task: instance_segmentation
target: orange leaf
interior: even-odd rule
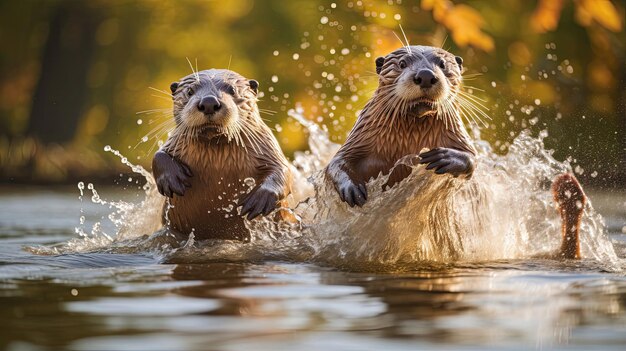
[[[584,21],[584,16],[587,15],[602,26],[614,32],[618,32],[622,30],[622,24],[621,19],[614,5],[608,0],[580,0],[576,2],[577,6],[577,10],[582,12],[578,17],[582,16]]]
[[[543,33],[549,31],[555,30],[558,24],[563,4],[562,0],[540,0],[530,19],[531,26],[534,31],[538,33]]]

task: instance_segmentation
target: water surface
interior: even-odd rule
[[[608,271],[594,260],[566,262],[527,259],[431,264],[422,264],[379,272],[333,268],[328,265],[280,261],[164,264],[153,254],[80,253],[48,256],[35,255],[23,250],[23,245],[52,245],[75,238],[81,212],[88,222],[110,214],[110,208],[86,201],[80,202],[75,188],[4,188],[0,193],[0,347],[9,350],[49,349],[96,350],[124,349],[129,350],[238,350],[242,349],[275,350],[417,349],[422,348],[469,349],[623,349],[626,343],[626,278],[620,269]],[[619,257],[623,259],[626,240],[621,228],[626,223],[625,194],[618,192],[591,192],[590,197],[596,209],[605,216],[608,229]],[[139,201],[143,195],[140,191],[126,191],[104,188],[99,192],[111,198]]]

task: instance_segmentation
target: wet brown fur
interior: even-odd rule
[[[419,153],[423,148],[432,149],[438,147],[450,148],[475,154],[475,150],[462,122],[455,98],[460,88],[462,70],[457,64],[453,55],[442,49],[432,47],[412,46],[410,54],[405,47],[386,55],[383,66],[378,70],[379,76],[379,86],[360,114],[345,143],[340,149],[327,169],[327,173],[333,178],[341,177],[340,172],[346,172],[355,182],[364,183],[380,174],[387,174],[402,157]],[[409,101],[405,101],[395,93],[395,85],[401,71],[399,64],[400,60],[411,55],[442,58],[449,68],[442,73],[451,89],[444,102],[439,100],[436,114],[424,117],[419,116]],[[409,175],[410,169],[406,167],[396,167],[387,184],[392,185]]]
[[[185,128],[182,119],[186,102],[183,94],[188,84],[200,84],[194,75],[183,78],[174,95],[174,114],[178,124],[163,148],[165,152],[189,166],[193,174],[190,180],[191,186],[183,196],[174,196],[170,201],[172,208],[164,210],[164,222],[168,220],[172,229],[185,234],[193,233],[198,238],[248,240],[249,236],[243,217],[239,215],[236,209],[238,200],[242,199],[249,191],[249,186],[243,183],[246,178],[253,178],[256,185],[270,188],[279,194],[280,206],[286,206],[285,198],[291,191],[291,174],[289,170],[288,163],[271,131],[261,119],[256,102],[256,92],[248,86],[248,80],[234,72],[226,70],[210,70],[197,73],[202,80],[209,79],[205,84],[216,84],[222,81],[232,85],[236,92],[234,99],[238,109],[238,125],[222,130],[205,132],[197,128]]]
[[[584,208],[586,201],[586,197],[581,186],[575,177],[570,174],[562,174],[555,179],[552,186],[553,197],[561,217],[562,225],[562,242],[560,250],[557,254],[557,258],[576,259],[580,259],[580,248],[579,235],[580,225]]]

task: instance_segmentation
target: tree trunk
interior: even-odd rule
[[[84,110],[85,100],[88,95],[86,82],[92,54],[95,47],[95,33],[99,22],[95,12],[87,3],[79,2],[70,2],[59,6],[50,23],[49,34],[43,51],[40,77],[34,93],[28,130],[28,134],[46,143],[51,142],[62,143],[72,140],[75,135],[79,120]]]

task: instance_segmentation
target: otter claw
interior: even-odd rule
[[[350,207],[354,207],[356,205],[360,207],[364,205],[367,200],[367,190],[364,184],[360,184],[356,185],[351,182],[349,184],[341,186],[339,193],[342,201],[346,202]]]
[[[191,187],[190,182],[185,178],[170,175],[170,176],[163,174],[157,180],[157,188],[160,194],[172,198],[174,194],[181,196],[185,195],[186,188]]]
[[[153,172],[159,193],[165,196],[172,198],[174,194],[181,196],[183,196],[187,188],[191,187],[190,177],[192,177],[191,169],[185,164],[175,159],[163,151],[157,151],[153,160]]]
[[[245,198],[238,202],[238,206],[242,206],[240,214],[250,220],[251,220],[261,215],[265,216],[271,213],[277,206],[279,199],[279,195],[274,191],[261,187],[257,187],[250,192]]]
[[[428,164],[426,167],[427,170],[435,169],[435,174],[441,174],[448,173],[456,177],[462,174],[471,175],[473,171],[474,167],[473,161],[470,155],[466,152],[445,148],[436,148],[420,154],[421,159],[418,163],[423,164]]]

